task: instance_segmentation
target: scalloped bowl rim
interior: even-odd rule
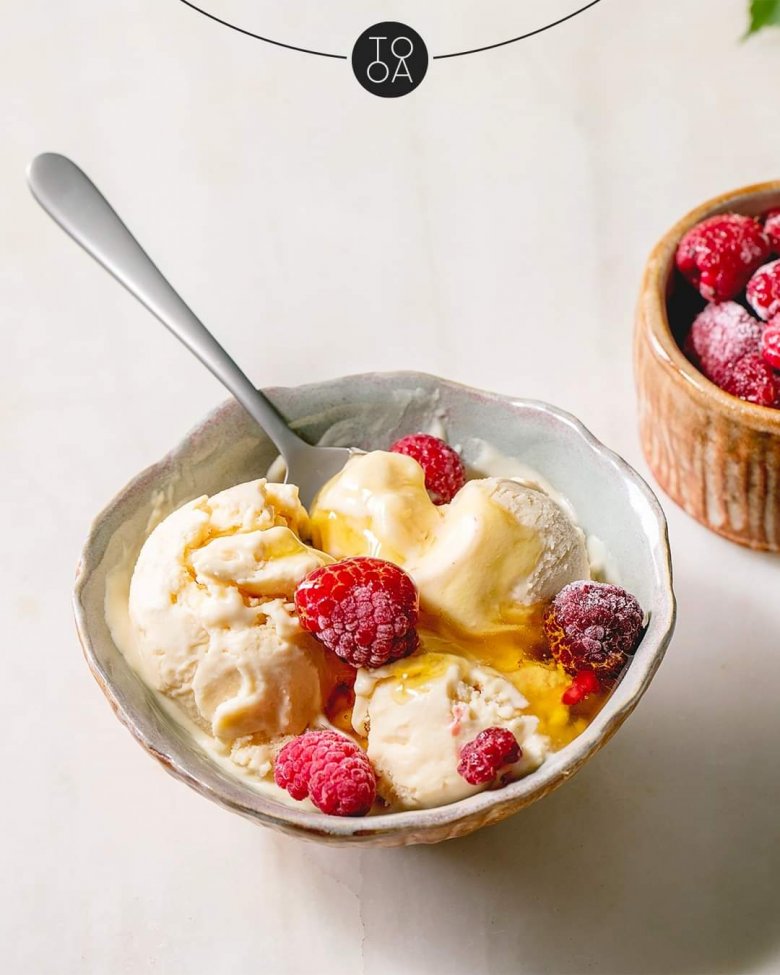
[[[269,395],[377,378],[404,383],[415,380],[523,410],[538,412],[575,432],[601,462],[611,466],[616,475],[632,484],[639,492],[657,524],[659,542],[651,549],[656,578],[654,606],[646,607],[651,616],[641,644],[653,647],[641,663],[635,658],[601,711],[575,740],[546,759],[537,770],[499,790],[486,791],[451,804],[425,809],[385,813],[361,819],[331,817],[321,813],[284,804],[246,787],[247,802],[231,799],[201,780],[184,765],[159,747],[142,728],[143,718],[130,714],[95,651],[83,599],[84,588],[101,562],[93,551],[104,524],[123,505],[126,498],[167,468],[207,426],[240,407],[231,399],[214,408],[166,455],[133,478],[93,519],[77,570],[73,600],[78,635],[89,667],[117,716],[138,742],[172,774],[201,794],[234,812],[278,829],[319,839],[347,842],[351,840],[369,841],[409,832],[421,834],[450,826],[455,836],[457,824],[498,806],[512,805],[513,812],[545,795],[571,776],[610,739],[634,709],[658,670],[674,631],[676,619],[676,602],[673,590],[671,557],[665,516],[657,498],[643,478],[615,452],[606,447],[573,415],[542,401],[492,393],[424,373],[405,371],[357,374],[300,386],[267,388]]]

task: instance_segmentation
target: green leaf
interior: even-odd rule
[[[748,36],[756,33],[762,29],[769,26],[780,26],[780,0],[751,0],[750,7],[750,24],[747,32]]]

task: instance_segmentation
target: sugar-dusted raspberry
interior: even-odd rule
[[[634,596],[617,586],[591,581],[580,581],[569,584],[559,592],[545,612],[544,628],[552,655],[570,675],[576,677],[580,670],[591,670],[597,677],[609,680],[617,676],[638,644],[643,626],[643,611]]]
[[[567,689],[562,696],[562,703],[568,706],[575,706],[585,700],[590,696],[599,692],[601,688],[598,679],[592,671],[588,670],[580,670],[574,677],[571,684]]]
[[[726,302],[721,304],[710,304],[695,318],[686,343],[686,353],[707,378],[719,385],[724,382],[738,360],[747,354],[757,352],[760,348],[762,325],[740,305],[734,302]]]
[[[502,769],[518,762],[522,754],[520,747],[514,735],[507,728],[491,727],[481,732],[461,749],[457,771],[471,785],[480,785],[493,781]]]
[[[274,775],[276,783],[297,800],[309,797],[317,808],[330,815],[345,816],[362,816],[369,812],[376,796],[376,777],[368,757],[355,742],[343,735],[326,730],[322,731],[309,731],[287,743],[280,751],[275,764]]]
[[[370,811],[376,796],[376,776],[367,755],[353,742],[345,737],[338,742],[327,739],[313,754],[310,769],[309,796],[316,807],[326,814],[340,816],[364,816]]]
[[[780,254],[780,208],[775,208],[764,214],[762,218],[763,220],[764,232],[775,254]]]
[[[695,226],[684,236],[677,249],[676,261],[678,269],[699,291],[705,299],[718,302],[733,299],[743,290],[754,271],[766,261],[771,252],[770,244],[759,223],[754,218],[736,214],[725,214],[712,217]]]
[[[762,406],[771,407],[777,406],[780,400],[780,385],[770,365],[760,353],[751,353],[739,359],[721,385],[725,391],[739,398]]]
[[[338,741],[344,739],[337,732],[326,731],[309,731],[288,741],[282,748],[277,756],[274,768],[274,778],[277,785],[284,789],[297,801],[307,797],[310,777],[312,754],[326,740]]]
[[[419,612],[419,594],[410,576],[393,563],[370,557],[353,557],[316,569],[302,580],[295,593],[295,603],[302,628],[313,633],[320,642],[354,667],[376,668],[413,653],[420,641],[416,629]]]
[[[421,433],[407,436],[397,441],[390,447],[390,451],[410,456],[420,464],[425,474],[425,484],[432,501],[437,505],[449,503],[465,482],[465,469],[459,454],[446,442],[432,435]]]
[[[761,350],[763,358],[769,365],[775,369],[780,369],[780,314],[769,322],[763,332],[761,343]]]
[[[767,321],[780,313],[780,260],[776,260],[765,265],[755,272],[747,286],[747,299],[760,318]]]

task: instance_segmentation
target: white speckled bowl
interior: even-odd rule
[[[501,820],[543,796],[572,776],[617,730],[638,703],[662,659],[674,630],[675,608],[665,516],[650,489],[624,461],[603,446],[574,418],[540,402],[509,399],[416,373],[356,375],[320,384],[269,390],[270,397],[308,440],[370,448],[386,447],[399,436],[429,427],[436,417],[443,418],[450,441],[462,445],[467,462],[479,438],[541,472],[574,506],[584,529],[604,541],[619,571],[619,582],[635,594],[650,617],[646,633],[625,674],[603,709],[582,735],[547,760],[539,770],[501,790],[486,792],[440,808],[345,820],[289,806],[261,794],[214,763],[162,709],[119,652],[106,623],[104,609],[107,573],[139,551],[155,507],[164,514],[186,501],[262,475],[276,455],[273,446],[238,405],[231,401],[214,411],[167,456],[134,479],[95,520],[84,550],[75,587],[75,617],[88,664],[119,718],[142,745],[174,775],[205,796],[238,813],[285,832],[330,842],[389,846],[441,841]]]

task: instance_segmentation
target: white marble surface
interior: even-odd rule
[[[151,318],[62,236],[31,202],[22,182],[25,162],[44,148],[70,153],[92,173],[180,289],[260,384],[290,383],[368,369],[417,368],[504,392],[549,399],[577,414],[601,437],[644,471],[635,426],[630,359],[632,313],[643,259],[656,238],[683,210],[723,189],[780,175],[776,88],[780,82],[780,30],[741,45],[742,0],[606,1],[575,23],[502,52],[437,64],[416,95],[391,103],[372,98],[355,84],[346,66],[273,49],[213,26],[174,0],[28,0],[5,9],[0,62],[1,291],[0,442],[4,478],[2,803],[0,807],[0,941],[6,971],[15,973],[266,972],[393,973],[731,973],[780,971],[779,559],[748,553],[706,533],[668,502],[680,605],[680,625],[666,662],[639,710],[615,741],[571,784],[502,826],[441,847],[386,851],[328,850],[274,835],[212,806],[161,772],[117,722],[82,662],[71,619],[68,590],[89,518],[133,473],[157,457],[223,395],[219,387]],[[440,16],[446,0],[425,0]]]

